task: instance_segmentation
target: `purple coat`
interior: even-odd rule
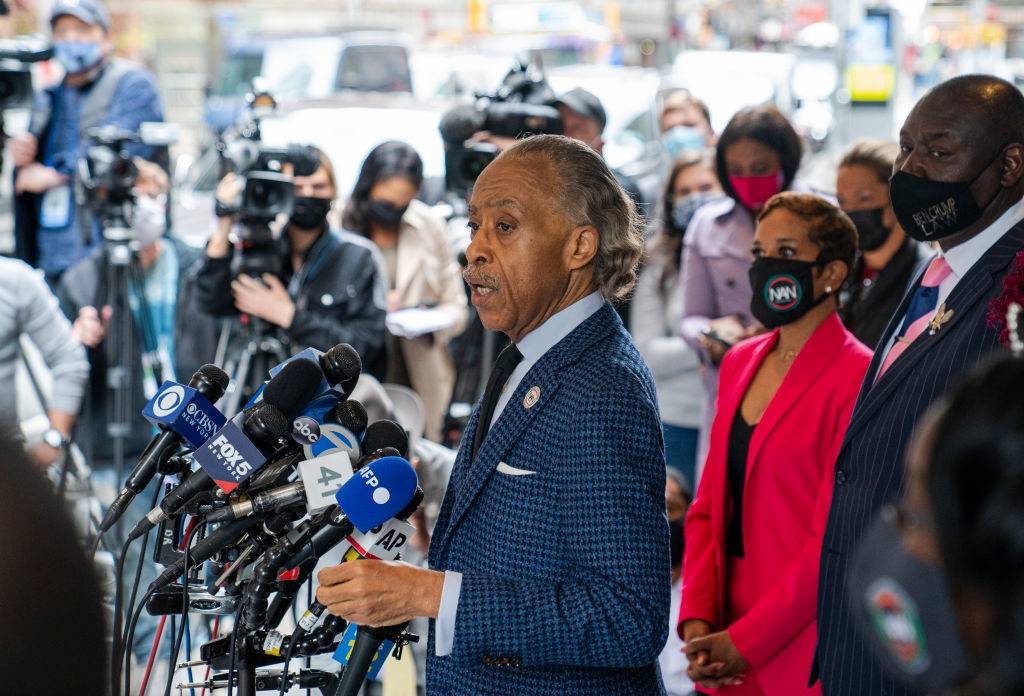
[[[748,274],[753,258],[751,251],[755,224],[750,212],[729,196],[708,203],[697,210],[686,232],[681,268],[683,301],[682,337],[698,352],[704,364],[703,375],[708,401],[698,454],[698,477],[707,451],[707,438],[714,415],[718,384],[718,368],[712,365],[698,339],[711,320],[736,314],[744,325],[756,323],[750,314],[751,289]],[[796,180],[789,190],[818,193]],[[833,197],[825,195],[827,200],[834,203]]]

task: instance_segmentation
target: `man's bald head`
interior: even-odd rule
[[[933,88],[919,101],[913,110],[949,114],[955,114],[966,139],[988,143],[993,148],[1012,143],[1024,143],[1024,94],[1011,83],[991,75],[971,74],[950,79]]]

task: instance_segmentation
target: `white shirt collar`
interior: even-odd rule
[[[1024,198],[1006,211],[985,230],[963,243],[952,248],[942,254],[949,265],[953,273],[958,279],[964,277],[967,273],[985,254],[989,249],[1013,227],[1024,218]]]
[[[523,362],[530,365],[534,364],[545,354],[604,305],[605,300],[599,292],[594,292],[551,316],[541,325],[522,338],[516,345],[524,357]]]

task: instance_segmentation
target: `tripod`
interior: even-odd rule
[[[148,320],[148,308],[141,290],[140,270],[130,244],[132,236],[122,211],[119,207],[103,221],[103,240],[106,263],[105,276],[106,302],[98,303],[100,307],[109,304],[113,310],[111,323],[104,345],[106,368],[106,385],[110,406],[108,410],[107,434],[110,439],[115,481],[122,482],[125,476],[125,445],[132,428],[132,406],[131,379],[137,367],[132,335],[133,321],[129,304],[129,293],[134,291],[141,300],[143,317]],[[121,540],[121,521],[115,527],[115,539]]]
[[[245,402],[261,386],[265,375],[271,368],[287,359],[287,352],[275,329],[261,319],[244,314],[241,322],[242,330],[232,341],[231,334],[236,323],[229,318],[223,322],[214,363],[223,368],[231,377],[230,385],[218,405],[222,413],[229,418],[238,413]]]

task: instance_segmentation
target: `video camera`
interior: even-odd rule
[[[456,106],[443,116],[439,127],[445,146],[446,187],[460,196],[467,196],[480,172],[498,155],[498,147],[486,142],[466,142],[476,133],[486,131],[495,136],[514,138],[537,134],[562,134],[563,126],[559,112],[551,104],[556,96],[536,66],[518,62],[506,75],[497,91],[490,95],[478,95],[474,104]]]
[[[33,97],[33,85],[30,64],[51,59],[53,55],[53,48],[48,38],[41,35],[28,35],[7,39],[0,39],[0,110],[16,108],[26,108],[31,106]],[[0,15],[7,13],[0,9]],[[5,3],[0,4],[6,7]]]
[[[126,144],[139,142],[151,147],[167,147],[177,141],[177,125],[157,122],[143,122],[138,133],[110,125],[94,128],[87,131],[88,142],[83,155],[78,161],[77,196],[79,202],[87,207],[99,218],[105,237],[109,241],[131,241],[126,236],[130,223],[134,202],[133,190],[138,176],[138,169],[127,151]]]
[[[242,252],[236,260],[234,271],[259,278],[265,272],[275,273],[281,259],[269,224],[281,215],[290,216],[294,205],[294,187],[292,176],[284,173],[285,164],[291,165],[293,173],[300,176],[311,176],[320,166],[319,156],[310,146],[291,144],[285,147],[268,147],[262,143],[260,121],[276,110],[276,102],[271,94],[260,86],[260,80],[256,79],[246,99],[247,108],[238,125],[224,136],[217,146],[221,154],[222,175],[232,171],[242,179],[242,192],[237,201],[228,204],[216,203],[216,213],[219,217],[236,216],[241,223]]]

